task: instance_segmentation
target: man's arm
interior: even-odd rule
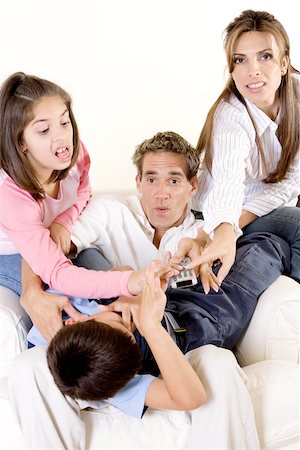
[[[32,270],[26,261],[23,258],[22,263],[22,294],[20,298],[20,302],[23,307],[30,317],[32,321],[39,330],[45,339],[49,341],[63,325],[62,318],[62,313],[63,309],[70,317],[79,317],[81,315],[72,305],[67,297],[45,292],[43,288],[43,284],[41,280]]]

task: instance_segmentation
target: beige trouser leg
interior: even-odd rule
[[[201,378],[205,386],[208,397],[207,403],[191,413],[192,421],[192,437],[191,448],[196,449],[240,450],[244,449],[255,450],[259,448],[251,400],[244,383],[246,376],[240,368],[231,352],[208,345],[187,353],[187,358]],[[20,354],[13,363],[9,376],[9,396],[25,438],[26,444],[29,449],[50,450],[85,450],[85,440],[86,436],[85,423],[81,420],[78,406],[76,402],[68,402],[55,385],[48,369],[46,361],[46,347],[36,347]]]
[[[85,450],[85,438],[86,434],[85,423],[81,420],[77,403],[70,400],[70,404],[56,386],[48,368],[46,360],[46,347],[39,346],[25,351],[18,355],[11,368],[9,375],[9,397],[24,435],[26,445],[28,449],[50,450]]]
[[[206,404],[196,410],[192,411],[192,424],[191,449],[208,449],[245,450],[255,450],[260,448],[259,443],[252,404],[250,396],[245,385],[246,376],[238,364],[232,352],[212,345],[207,345],[191,351],[186,356],[203,383],[208,397]]]

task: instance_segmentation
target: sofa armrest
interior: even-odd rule
[[[299,313],[300,291],[300,285],[290,278],[282,275],[260,296],[258,303],[250,323],[247,329],[235,350],[235,353],[239,362],[242,367],[259,361],[279,359],[296,363],[299,363]]]
[[[28,331],[31,326],[31,322],[25,311],[20,304],[19,296],[9,289],[3,286],[0,286],[0,378],[6,376],[8,372],[11,363],[17,354],[27,348],[27,335]]]

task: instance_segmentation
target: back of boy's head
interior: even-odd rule
[[[62,393],[76,399],[89,400],[103,400],[113,396],[126,385],[141,367],[141,354],[139,346],[135,343],[129,335],[104,323],[99,323],[92,320],[61,328],[50,342],[47,352],[47,362],[55,382]]]

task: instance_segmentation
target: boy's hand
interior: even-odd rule
[[[156,275],[160,280],[163,291],[167,289],[169,278],[177,274],[178,274],[178,270],[170,265],[162,264],[158,261],[154,261],[153,269]],[[137,295],[142,292],[143,288],[144,288],[146,275],[148,269],[144,269],[142,270],[134,271],[129,278],[128,283],[128,288],[129,292],[133,295]]]
[[[51,237],[54,242],[60,246],[64,254],[67,255],[70,253],[71,247],[71,236],[69,231],[63,226],[57,223],[52,223],[49,228],[50,234]]]
[[[138,329],[141,335],[151,332],[155,332],[155,328],[162,325],[161,324],[166,303],[166,296],[163,290],[162,291],[159,275],[159,268],[157,263],[154,260],[146,271],[144,288],[141,295],[139,304],[132,307],[131,310],[134,322]]]

